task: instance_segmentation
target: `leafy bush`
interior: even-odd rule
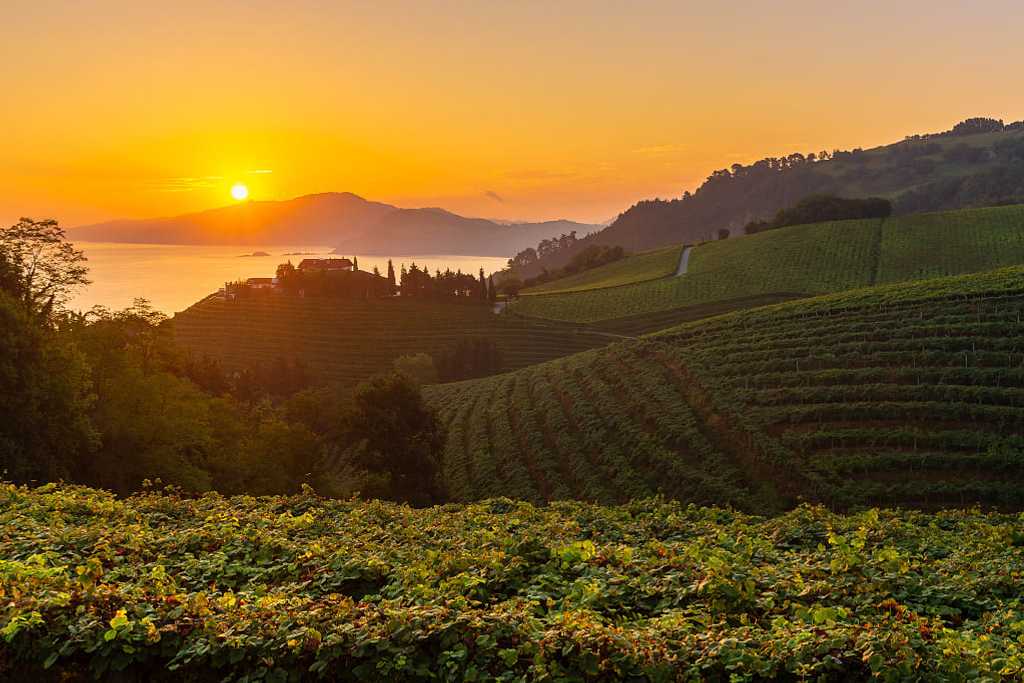
[[[122,500],[95,490],[55,486],[31,490],[4,485],[0,490],[0,673],[7,680],[297,681],[308,680],[497,681],[1020,680],[1024,673],[1020,635],[1024,622],[1016,579],[1024,569],[1024,548],[1018,516],[959,512],[929,514],[872,510],[847,517],[806,506],[773,520],[650,500],[614,508],[567,502],[542,509],[504,499],[418,510],[387,504],[331,501],[307,493],[287,498],[189,498],[152,492]]]
[[[341,450],[335,471],[339,484],[368,498],[381,498],[406,502],[415,505],[427,505],[443,502],[444,496],[440,472],[444,433],[433,412],[424,404],[418,385],[404,375],[394,374],[375,378],[357,387],[353,395],[351,406],[344,415],[341,436],[331,445]]]
[[[816,195],[805,198],[792,207],[780,210],[772,221],[753,221],[746,226],[745,231],[749,234],[791,226],[834,221],[881,218],[886,218],[892,214],[892,203],[882,198],[850,199],[829,195]]]
[[[405,375],[419,384],[432,384],[438,382],[438,373],[433,360],[428,354],[424,353],[415,354],[402,356],[395,360],[394,365],[395,371],[400,374]]]

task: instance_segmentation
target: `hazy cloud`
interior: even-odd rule
[[[504,198],[492,190],[488,190],[483,194],[487,197],[491,199],[500,203],[504,203],[505,202]]]
[[[259,169],[255,170],[251,170],[246,173],[250,174],[254,175],[259,174],[271,174],[274,172],[269,169]]]
[[[222,176],[203,176],[201,177],[182,177],[158,179],[146,181],[144,183],[156,191],[165,192],[186,192],[198,189],[208,189],[218,187],[225,178]]]
[[[680,144],[666,144],[664,145],[658,145],[639,148],[633,151],[639,154],[647,156],[662,156],[678,154],[687,151],[688,146]]]

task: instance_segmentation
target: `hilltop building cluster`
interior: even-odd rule
[[[302,260],[297,267],[293,266],[290,261],[279,266],[275,277],[251,277],[243,281],[231,282],[226,282],[224,287],[219,290],[218,294],[224,298],[233,299],[244,294],[248,290],[275,290],[283,293],[283,278],[294,272],[323,274],[332,273],[352,273],[356,267],[356,262],[347,258],[334,258],[312,259],[308,258]]]
[[[357,258],[306,258],[295,267],[290,261],[278,266],[275,277],[252,277],[243,281],[227,282],[217,295],[229,300],[266,293],[287,294],[303,297],[318,296],[349,298],[375,298],[397,296],[417,298],[459,298],[465,300],[493,301],[497,296],[493,280],[486,278],[482,268],[477,276],[447,269],[444,273],[437,269],[434,275],[413,263],[408,269],[402,264],[399,278],[390,259],[386,276],[381,274],[375,266],[371,272],[359,270]]]

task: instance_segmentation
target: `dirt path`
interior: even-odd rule
[[[675,273],[675,278],[685,274],[687,271],[689,259],[693,248],[692,246],[687,246],[682,250],[678,267]]]

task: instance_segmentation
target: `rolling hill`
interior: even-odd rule
[[[992,119],[970,119],[943,133],[911,136],[894,144],[863,150],[819,152],[764,159],[746,166],[739,164],[713,172],[697,190],[674,199],[643,200],[621,214],[609,227],[512,273],[521,280],[562,266],[577,253],[594,244],[623,247],[632,251],[650,250],[664,246],[713,239],[721,228],[738,235],[750,220],[766,218],[812,194],[832,194],[850,198],[881,196],[893,201],[896,215],[1024,202],[1024,121],[1006,125]]]
[[[681,245],[674,245],[665,248],[633,255],[621,260],[523,290],[520,294],[527,295],[572,292],[637,283],[669,276],[676,272],[682,249]]]
[[[583,234],[599,228],[564,220],[538,223],[501,223],[484,219],[465,218],[439,208],[403,209],[387,204],[369,201],[350,193],[323,193],[282,201],[251,201],[201,212],[166,218],[113,221],[70,229],[68,234],[73,240],[116,242],[178,244],[263,245],[336,245],[346,254],[435,254],[504,256],[551,236],[575,230]]]
[[[281,358],[301,360],[317,379],[354,384],[376,373],[391,371],[394,360],[400,356],[422,352],[432,354],[452,349],[461,339],[484,338],[494,339],[506,371],[610,343],[612,337],[579,326],[494,315],[486,305],[420,300],[400,297],[368,300],[345,300],[268,294],[229,301],[212,295],[174,316],[172,324],[177,343],[197,357],[207,356],[219,361],[227,370],[240,370],[251,364],[270,364]]]
[[[451,495],[461,501],[506,494],[539,502],[572,498],[614,503],[659,492],[682,501],[734,505],[743,509],[780,510],[807,499],[841,509],[865,505],[924,507],[983,505],[1018,509],[1024,506],[1024,343],[1024,266],[978,274],[869,288],[729,314],[494,377],[426,388],[430,399],[449,430],[443,467]]]
[[[638,256],[584,273],[586,281],[576,281],[558,291],[560,280],[546,283],[552,294],[537,290],[535,296],[522,296],[510,309],[525,316],[582,323],[591,323],[743,299],[758,303],[764,296],[789,297],[835,292],[859,287],[980,271],[1024,263],[1024,205],[910,215],[890,218],[794,226],[752,235],[698,244],[692,251],[686,274],[607,288],[611,276],[626,281],[631,271],[639,280],[647,271],[647,262]]]

